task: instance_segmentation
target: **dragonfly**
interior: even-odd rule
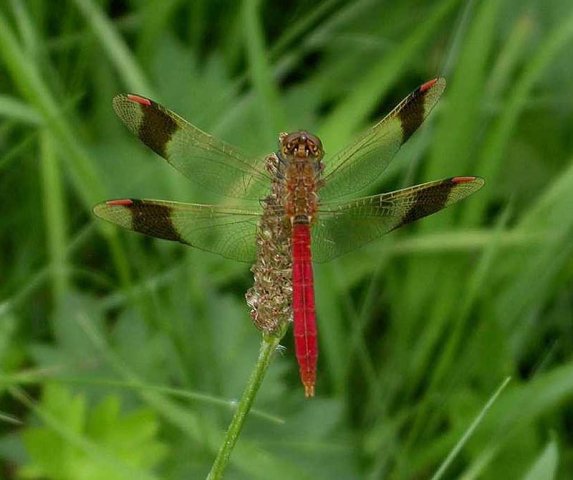
[[[95,215],[124,228],[147,235],[181,243],[240,261],[266,263],[262,258],[269,222],[279,225],[281,232],[270,242],[286,244],[286,261],[282,265],[288,299],[288,318],[293,322],[295,352],[306,397],[314,397],[318,352],[313,273],[313,262],[325,262],[380,238],[384,234],[450,206],[480,189],[485,181],[478,176],[457,176],[429,182],[394,191],[351,199],[379,178],[402,145],[412,136],[436,104],[446,85],[445,78],[436,78],[421,85],[400,102],[392,111],[348,146],[331,156],[326,156],[320,138],[305,130],[279,134],[278,151],[264,157],[250,157],[231,145],[204,132],[165,107],[141,95],[123,94],[114,97],[113,106],[118,116],[132,133],[186,177],[208,191],[219,193],[227,198],[241,199],[235,205],[225,202],[215,205],[132,198],[109,200],[94,206]]]

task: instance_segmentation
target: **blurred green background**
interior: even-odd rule
[[[112,113],[111,98],[119,92],[136,92],[158,100],[198,126],[256,155],[274,150],[278,131],[305,128],[320,135],[327,151],[332,154],[423,82],[442,74],[449,84],[437,108],[371,191],[376,193],[454,175],[482,175],[487,186],[463,203],[328,264],[315,266],[321,356],[316,399],[304,400],[289,334],[285,339],[285,352],[276,356],[239,443],[226,479],[430,479],[448,455],[460,451],[440,478],[529,479],[573,478],[573,58],[573,6],[570,0],[516,0],[286,1],[3,0],[0,4],[0,258],[1,477],[8,479],[188,479],[205,477],[257,356],[260,335],[251,323],[243,295],[253,280],[248,266],[168,242],[152,240],[94,220],[91,205],[108,198],[137,197],[214,202],[136,140]],[[513,378],[474,431],[469,427],[507,376]]]

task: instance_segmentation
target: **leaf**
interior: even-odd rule
[[[28,428],[22,435],[29,459],[21,471],[24,478],[36,478],[60,480],[119,480],[141,478],[152,479],[156,478],[148,472],[161,461],[166,453],[166,447],[156,439],[159,423],[154,413],[148,409],[139,409],[127,414],[122,414],[119,398],[111,395],[89,411],[84,395],[74,395],[65,387],[48,384],[44,390],[42,400],[35,410],[42,421],[42,426]]]
[[[555,440],[551,440],[543,451],[538,457],[528,472],[523,478],[523,480],[550,480],[556,478],[559,456],[558,448]]]

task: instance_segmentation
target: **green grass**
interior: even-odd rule
[[[456,175],[482,175],[487,186],[461,204],[315,269],[321,355],[316,399],[304,400],[289,333],[285,338],[286,352],[275,356],[233,455],[225,479],[411,479],[415,478],[512,479],[567,479],[573,469],[573,441],[569,432],[573,393],[573,67],[573,9],[569,0],[523,1],[512,0],[297,1],[279,9],[273,2],[181,0],[142,2],[10,0],[0,4],[0,401],[2,478],[88,479],[131,478],[189,479],[206,477],[258,355],[260,333],[252,326],[243,295],[253,280],[248,266],[178,245],[144,238],[95,221],[90,207],[107,198],[142,197],[206,203],[223,200],[201,191],[131,137],[111,111],[111,98],[119,92],[136,92],[156,99],[204,129],[258,156],[274,150],[278,132],[304,128],[321,135],[327,153],[334,153],[421,83],[439,75],[448,78],[447,91],[424,126],[404,147],[372,193]],[[513,380],[495,397],[508,376]]]

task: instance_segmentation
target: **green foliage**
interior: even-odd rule
[[[44,390],[42,400],[35,408],[37,414],[47,426],[37,427],[29,427],[23,434],[23,440],[30,458],[21,471],[22,478],[68,479],[83,480],[142,478],[156,478],[147,471],[157,465],[165,455],[167,448],[156,440],[159,424],[156,416],[150,409],[140,409],[127,415],[120,415],[120,399],[111,395],[89,409],[85,398],[80,395],[72,395],[66,388],[55,385],[47,385]]]
[[[455,175],[482,175],[486,187],[463,203],[316,269],[320,353],[317,398],[306,402],[299,383],[290,334],[285,337],[286,352],[275,356],[226,473],[229,479],[430,478],[439,471],[442,478],[571,478],[573,445],[569,431],[573,393],[573,102],[573,9],[570,0],[405,0],[390,2],[355,0],[294,1],[279,9],[274,2],[195,1],[11,0],[0,3],[0,417],[0,454],[3,478],[202,478],[208,473],[234,408],[256,360],[260,338],[250,321],[243,295],[253,280],[248,267],[204,252],[119,231],[92,218],[92,205],[107,198],[140,197],[205,203],[230,201],[201,190],[132,138],[111,111],[111,97],[125,90],[153,97],[203,129],[259,156],[274,150],[277,132],[303,128],[320,134],[328,154],[334,153],[421,83],[441,74],[449,84],[435,111],[371,189],[370,194]],[[477,424],[473,423],[507,376],[513,379]]]
[[[547,480],[554,479],[556,474],[558,461],[558,450],[555,441],[550,441],[525,476],[523,480]]]

